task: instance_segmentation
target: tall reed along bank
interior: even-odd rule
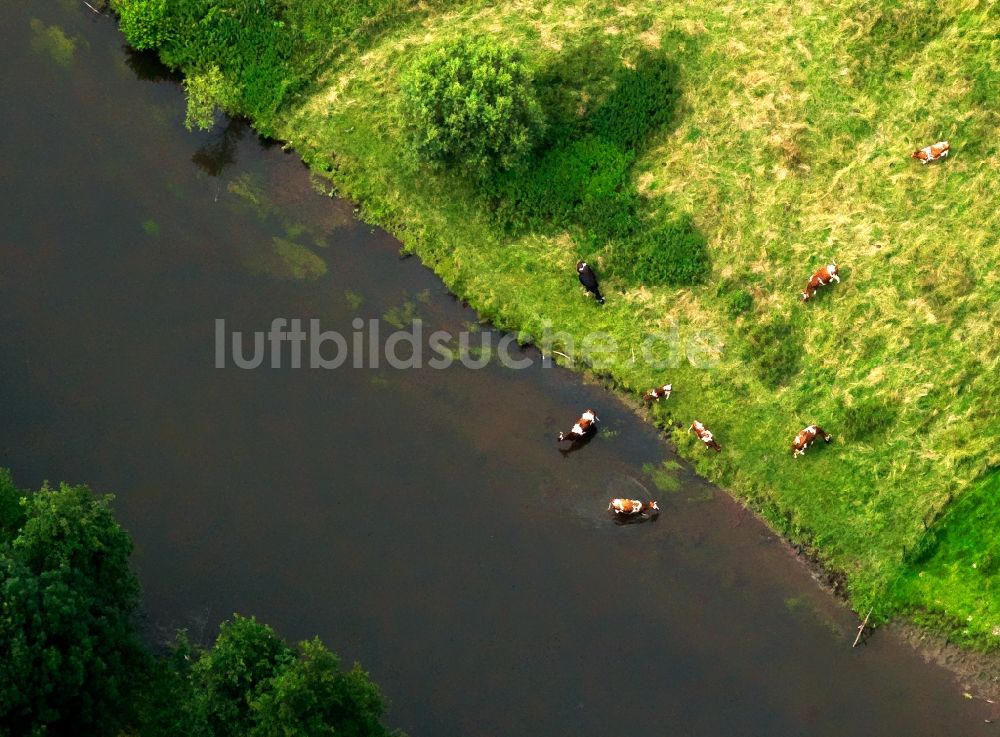
[[[534,2],[163,0],[111,0],[129,42],[185,74],[189,125],[211,125],[219,110],[251,119],[260,133],[284,142],[306,161],[318,186],[358,202],[363,219],[391,231],[484,318],[532,343],[551,330],[550,353],[633,397],[669,381],[674,393],[647,412],[702,475],[724,487],[836,574],[855,609],[877,623],[901,614],[983,650],[1000,645],[1000,476],[1000,348],[997,147],[1000,136],[1000,9],[990,2],[835,0],[831,2]],[[790,446],[797,432],[815,422],[834,437],[794,459]],[[596,270],[606,302],[601,307],[580,288],[574,266],[582,259]],[[841,279],[802,301],[811,274],[835,262]],[[951,155],[927,166],[910,156],[913,151],[946,139]],[[709,453],[687,428],[696,418],[712,429],[723,450]]]

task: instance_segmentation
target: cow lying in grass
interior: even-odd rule
[[[831,261],[828,265],[822,267],[815,272],[810,279],[805,290],[802,294],[803,301],[807,301],[816,296],[817,291],[819,287],[827,285],[832,281],[840,282],[839,271],[836,263]]]
[[[704,424],[697,420],[694,420],[688,431],[694,431],[697,436],[706,446],[711,448],[717,452],[721,450],[721,446],[714,438],[713,433],[704,426]]]
[[[653,519],[659,515],[659,509],[658,505],[655,501],[651,501],[644,503],[639,500],[615,498],[610,501],[607,509],[614,512],[616,521],[636,521],[649,519]]]
[[[661,399],[669,398],[672,391],[672,384],[665,384],[665,385],[650,390],[643,394],[642,398],[645,402],[650,403],[658,401]]]
[[[950,145],[948,141],[941,141],[911,153],[911,158],[920,160],[922,164],[930,163],[941,159],[947,157],[950,149]]]
[[[822,437],[825,443],[829,443],[833,439],[831,435],[825,432],[822,428],[817,425],[810,425],[799,432],[796,436],[792,445],[793,457],[797,457],[805,454],[806,450],[815,442],[818,437]]]
[[[560,432],[557,441],[562,442],[566,441],[579,442],[590,436],[596,429],[599,419],[592,409],[587,409],[569,432]]]

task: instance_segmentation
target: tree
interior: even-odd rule
[[[138,50],[146,50],[157,49],[166,42],[168,32],[166,10],[166,0],[111,0],[111,6],[119,15],[121,29],[130,44]]]
[[[0,736],[16,737],[135,734],[147,737],[305,737],[335,734],[339,737],[390,737],[394,735],[378,722],[385,708],[378,689],[359,666],[342,673],[338,658],[315,639],[293,650],[270,627],[239,615],[221,625],[215,644],[206,651],[191,644],[182,632],[166,657],[153,658],[137,640],[133,617],[139,589],[128,563],[133,543],[111,514],[110,497],[97,498],[84,486],[45,487],[34,493],[18,490],[8,472],[0,468]]]
[[[298,658],[284,667],[254,701],[252,707],[257,721],[250,737],[320,737],[324,736],[351,737],[391,737],[392,733],[379,722],[385,706],[377,687],[357,664],[347,672],[340,671],[338,658],[317,639],[300,643]]]
[[[413,148],[422,159],[436,164],[455,167],[478,178],[514,167],[528,155],[544,127],[544,117],[533,92],[531,75],[521,56],[516,50],[485,37],[454,40],[422,51],[401,82],[402,111],[409,127]]]
[[[294,654],[284,641],[268,626],[257,622],[255,618],[247,618],[235,615],[233,621],[222,623],[215,645],[203,654],[191,670],[191,679],[194,692],[196,721],[200,722],[215,737],[246,737],[250,732],[254,722],[250,704],[269,683],[271,678],[284,666],[294,660]]]
[[[0,543],[0,721],[12,735],[96,734],[111,733],[128,720],[133,682],[147,664],[135,634],[132,618],[137,601],[138,583],[127,565],[133,543],[112,516],[108,498],[95,498],[86,487],[62,485],[56,490],[44,486],[40,491],[19,497],[23,515],[11,525],[7,518],[12,485],[8,474],[0,474],[0,506],[5,510]]]
[[[379,723],[385,706],[377,687],[358,665],[346,672],[340,671],[338,658],[317,639],[301,643],[296,653],[271,628],[251,618],[234,615],[233,621],[222,623],[216,643],[188,668],[182,664],[174,671],[187,673],[189,689],[177,689],[190,702],[189,717],[178,720],[186,737],[319,737],[329,735],[341,737],[391,737],[392,733]],[[191,652],[183,638],[178,651]],[[181,703],[173,711],[186,708]]]

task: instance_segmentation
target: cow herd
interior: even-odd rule
[[[660,513],[656,501],[642,502],[638,500],[615,498],[610,501],[608,508],[614,515],[617,521],[638,521],[655,518]],[[581,444],[595,434],[599,420],[593,409],[587,409],[569,432],[559,432],[558,439],[559,443],[569,442],[575,445]],[[804,303],[815,297],[819,288],[841,280],[836,262],[832,260],[813,273],[801,295]],[[800,431],[793,440],[791,448],[793,458],[799,458],[818,438],[829,444],[834,437],[817,424],[811,424]],[[597,276],[592,267],[583,260],[576,265],[579,279],[584,288],[602,305],[606,302],[600,290]],[[949,141],[941,141],[911,153],[911,157],[925,164],[940,160],[948,156],[950,149]],[[689,428],[705,446],[718,453],[722,448],[712,432],[699,420],[694,420]],[[648,405],[669,398],[673,389],[672,384],[666,384],[649,390],[641,396]]]

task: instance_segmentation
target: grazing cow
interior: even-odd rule
[[[694,420],[688,431],[694,431],[698,437],[706,446],[711,448],[717,452],[721,450],[721,446],[714,438],[713,433],[706,428],[699,420]]]
[[[599,419],[592,409],[587,409],[578,421],[569,432],[560,432],[558,436],[558,442],[569,441],[578,442],[590,436],[596,429]]]
[[[596,274],[590,266],[584,261],[580,261],[577,265],[577,270],[580,282],[584,286],[586,290],[594,295],[599,304],[604,304],[605,300],[600,291]]]
[[[651,519],[659,516],[659,508],[657,502],[651,501],[644,503],[639,500],[626,499],[620,498],[613,498],[608,505],[608,510],[614,512],[616,520],[635,519],[641,518],[646,519]]]
[[[825,443],[829,443],[833,439],[832,435],[825,432],[822,428],[817,425],[810,425],[799,432],[796,436],[792,445],[793,457],[797,457],[805,454],[806,450],[813,444],[818,437],[822,437]]]
[[[950,145],[948,141],[941,141],[911,153],[911,158],[920,160],[922,164],[930,163],[938,160],[947,157],[950,149]]]
[[[822,267],[815,272],[810,279],[805,290],[802,294],[803,301],[807,301],[816,296],[817,291],[819,287],[827,285],[832,281],[840,282],[838,266],[835,262],[831,261],[828,265]]]
[[[672,384],[666,384],[662,386],[652,389],[642,395],[643,400],[648,403],[659,401],[661,399],[665,399],[670,397],[672,390]]]

